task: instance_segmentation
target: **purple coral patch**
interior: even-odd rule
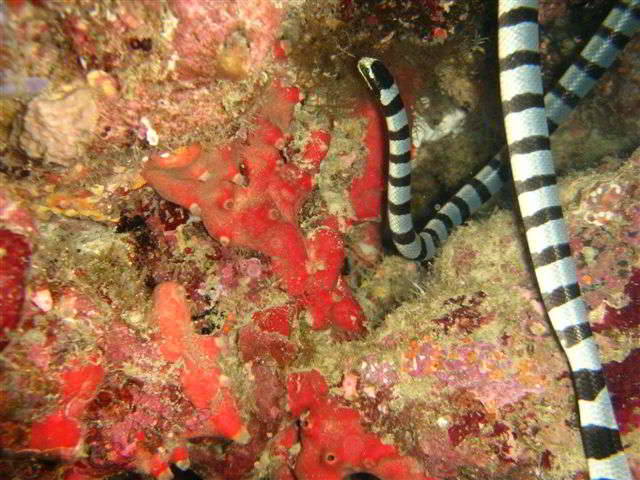
[[[399,378],[394,366],[390,362],[378,360],[374,355],[368,355],[362,362],[360,366],[360,373],[363,380],[369,383],[384,387],[388,387],[397,383]]]
[[[441,381],[446,387],[469,390],[484,403],[490,403],[499,407],[515,402],[521,398],[527,393],[538,393],[542,392],[542,387],[533,383],[520,381],[517,374],[520,367],[514,365],[512,361],[499,349],[493,344],[475,342],[465,345],[458,346],[449,350],[443,350],[433,346],[429,343],[422,343],[411,359],[407,367],[409,375],[417,377],[429,374]]]
[[[614,361],[604,365],[604,371],[610,393],[612,397],[612,401],[621,432],[625,434],[634,430],[640,426],[640,369],[637,368],[640,363],[640,349],[635,349],[621,362]]]

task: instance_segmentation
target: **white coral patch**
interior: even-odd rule
[[[152,126],[148,118],[143,116],[140,120],[141,124],[145,127],[145,138],[149,145],[154,146],[158,145],[159,140],[159,136]]]
[[[53,301],[51,293],[49,289],[43,288],[34,292],[31,300],[41,311],[46,312],[50,311],[53,305]]]
[[[462,109],[454,109],[445,115],[440,123],[433,128],[431,128],[425,119],[421,117],[415,117],[414,122],[412,136],[414,147],[419,147],[422,143],[433,142],[452,134],[458,134],[461,130],[463,121],[467,114]]]

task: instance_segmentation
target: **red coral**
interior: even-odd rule
[[[271,357],[282,367],[294,360],[296,351],[294,345],[281,335],[277,333],[263,331],[250,324],[241,328],[238,334],[238,348],[245,362]]]
[[[12,391],[30,381],[34,364],[48,373],[32,409],[40,414],[32,419],[12,418],[2,424],[2,444],[13,452],[34,451],[73,462],[72,475],[96,478],[127,469],[163,478],[170,474],[170,462],[187,469],[189,462],[187,440],[198,437],[216,437],[234,440],[242,457],[249,432],[238,410],[231,388],[218,363],[220,354],[227,346],[219,337],[197,335],[194,331],[184,289],[175,283],[162,283],[155,289],[150,323],[158,332],[153,340],[142,340],[119,321],[111,322],[100,345],[104,354],[74,361],[60,372],[51,371],[57,361],[64,360],[55,353],[63,350],[71,318],[100,335],[100,311],[85,298],[71,290],[56,298],[54,313],[65,317],[67,322],[52,321],[51,335],[42,344],[17,340],[11,344],[10,358],[21,365],[28,358],[26,368],[15,368],[11,375],[2,378],[11,388],[0,392],[0,408],[5,411],[22,396]],[[266,404],[259,406],[275,428],[275,423],[284,413],[282,403],[284,387],[275,372],[264,368],[253,374],[271,389],[262,398]],[[264,445],[264,433],[251,440],[251,466],[257,457],[255,449]],[[36,356],[30,353],[35,346],[39,350]],[[135,375],[123,374],[126,367]],[[278,333],[263,332],[284,338]]]
[[[358,220],[372,220],[379,219],[380,215],[384,188],[384,157],[385,143],[384,132],[381,119],[376,106],[370,102],[359,108],[359,113],[365,118],[367,125],[364,139],[364,143],[367,147],[368,151],[362,174],[353,180],[349,194],[350,200]]]
[[[291,122],[294,106],[301,98],[300,91],[294,87],[286,87],[276,84],[272,88],[256,121],[256,128],[245,143],[237,141],[221,146],[213,153],[205,153],[196,145],[179,149],[170,154],[155,156],[144,166],[143,176],[163,197],[201,215],[208,232],[223,243],[254,249],[271,257],[272,270],[282,279],[284,288],[308,307],[312,314],[314,328],[321,329],[333,325],[346,332],[359,333],[363,331],[364,315],[345,284],[339,281],[344,252],[340,236],[328,221],[305,239],[297,225],[297,216],[303,202],[313,186],[313,175],[326,154],[330,135],[323,131],[312,131],[298,166],[293,163],[284,163],[280,149],[287,143],[282,130]]]
[[[193,330],[184,290],[181,286],[172,282],[166,282],[155,287],[153,300],[154,304],[151,320],[160,330],[159,344],[163,355],[169,362],[176,362],[181,359],[184,363],[181,379],[184,392],[197,409],[209,409],[211,414],[210,429],[209,434],[244,442],[248,441],[248,433],[240,417],[230,390],[224,386],[221,372],[216,360],[221,349],[217,338],[210,336],[199,336]]]
[[[31,252],[28,244],[23,236],[4,229],[0,229],[0,351],[6,346],[5,331],[15,328],[18,322],[25,295],[24,284]]]
[[[245,362],[271,357],[282,367],[295,359],[296,347],[288,340],[290,323],[297,310],[295,305],[290,304],[255,312],[252,317],[256,325],[246,325],[239,330],[237,343],[238,348]]]
[[[367,432],[361,423],[361,416],[357,410],[339,405],[335,400],[327,395],[328,388],[321,374],[316,370],[288,375],[288,402],[292,414],[301,418],[301,437],[302,449],[298,457],[295,468],[296,479],[309,480],[319,478],[326,480],[339,480],[352,473],[369,473],[388,480],[428,480],[418,463],[413,458],[400,455],[394,446],[382,442],[375,434]]]
[[[288,407],[294,417],[298,417],[306,410],[310,409],[320,398],[324,398],[328,393],[328,387],[322,375],[316,370],[310,370],[312,371],[290,374],[287,379],[288,401]]]
[[[263,330],[269,332],[275,332],[287,337],[289,336],[289,329],[291,320],[296,311],[295,307],[291,305],[283,305],[285,306],[273,307],[263,311],[255,312],[252,316],[253,321]]]
[[[61,380],[62,404],[57,411],[47,415],[42,419],[32,424],[29,443],[29,448],[44,451],[54,451],[65,457],[75,457],[75,450],[82,438],[82,434],[80,420],[88,403],[95,394],[104,377],[103,366],[93,360],[86,364],[77,364],[61,373]]]
[[[77,445],[81,437],[80,431],[77,422],[67,417],[63,412],[59,411],[49,415],[40,421],[34,423],[31,428],[31,432],[30,447],[37,450],[72,449]]]

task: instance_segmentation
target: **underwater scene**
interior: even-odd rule
[[[0,0],[0,479],[19,480],[640,480],[640,34],[640,0]]]

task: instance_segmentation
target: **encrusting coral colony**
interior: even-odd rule
[[[412,181],[414,218],[425,218],[498,150],[503,142],[495,49],[497,3],[477,0],[332,1],[290,0],[2,0],[0,14],[0,477],[10,479],[131,479],[380,480],[515,479],[584,480],[588,477],[569,371],[540,302],[508,191],[454,232],[427,266],[404,260],[388,245],[385,223],[386,143],[382,116],[355,68],[358,57],[377,56],[394,72],[413,124]],[[636,36],[590,95],[551,139],[570,242],[632,475],[640,479],[640,59],[640,39]],[[540,1],[541,51],[546,86],[554,82],[615,2],[578,0]]]

